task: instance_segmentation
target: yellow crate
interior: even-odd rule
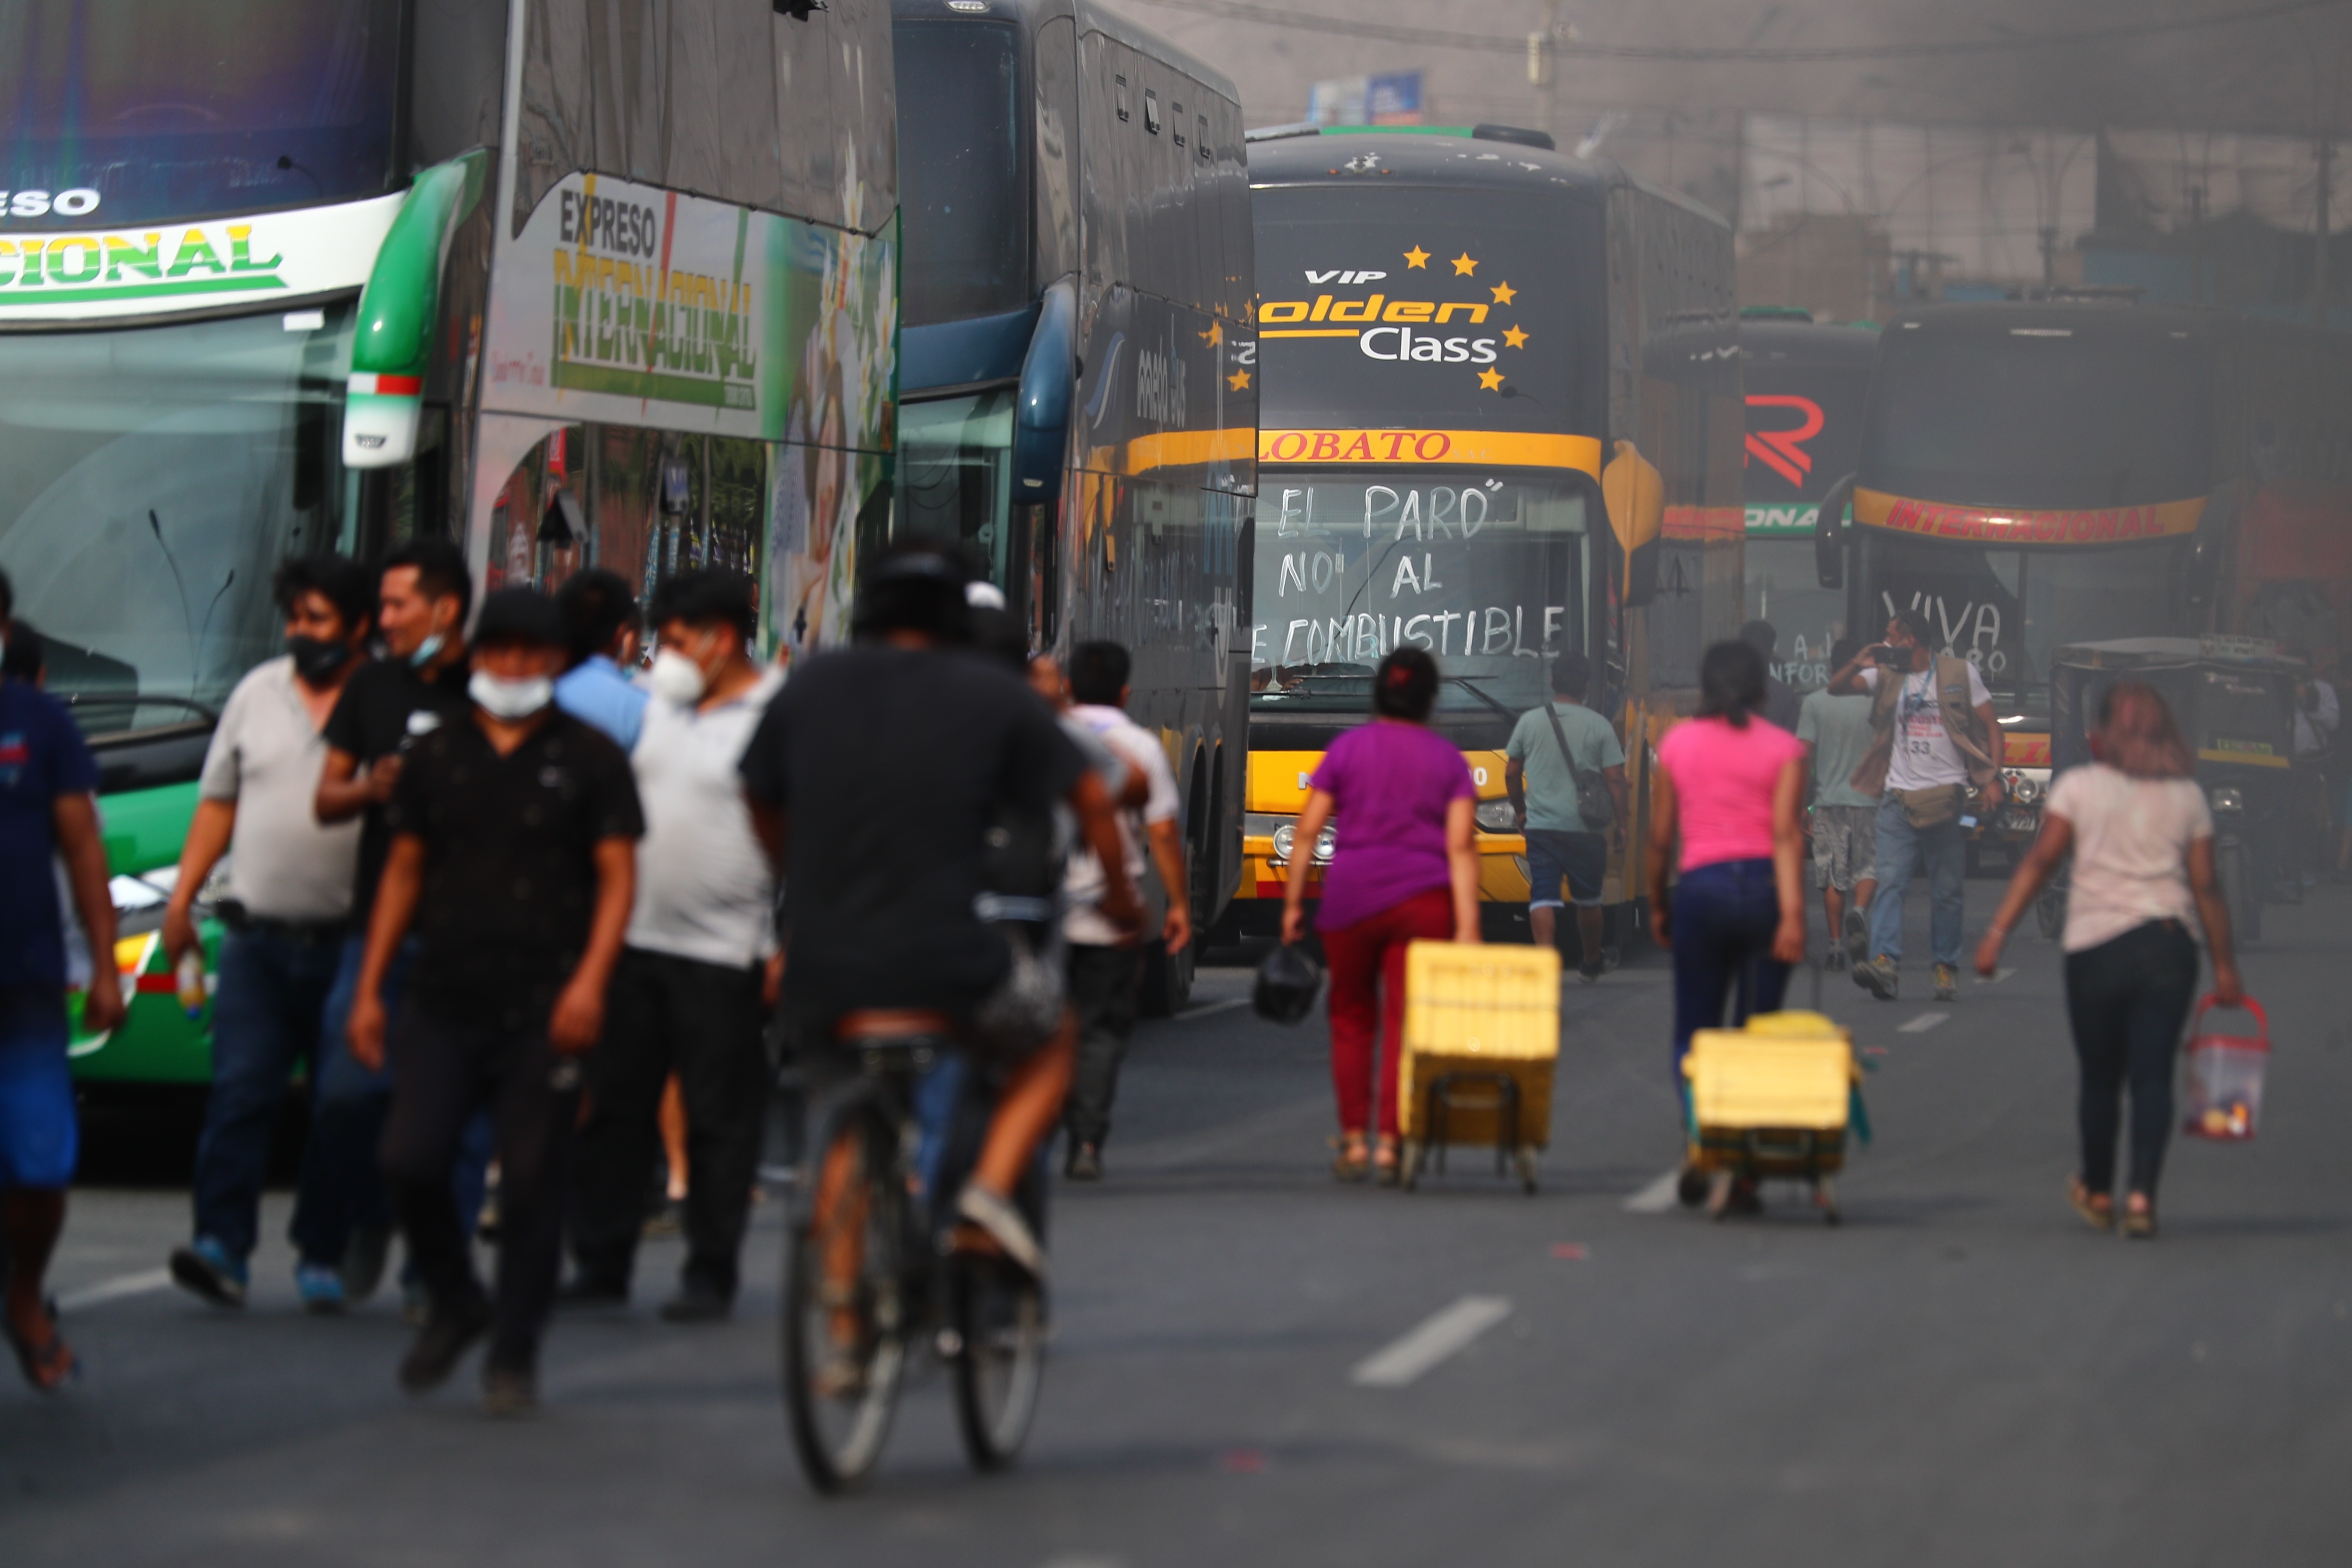
[[[1518,1142],[1539,1147],[1548,1144],[1554,1066],[1559,1049],[1559,954],[1553,949],[1422,941],[1410,945],[1406,967],[1404,1034],[1400,1088],[1401,1131],[1407,1139],[1426,1136],[1429,1085],[1445,1074],[1503,1074],[1518,1087]],[[1493,1145],[1503,1136],[1499,1111],[1459,1105],[1446,1117],[1448,1142]]]
[[[1696,1033],[1683,1068],[1691,1084],[1693,1118],[1701,1132],[1759,1131],[1843,1131],[1847,1123],[1852,1089],[1859,1076],[1848,1033],[1830,1024],[1830,1033],[1783,1016],[1780,1023],[1754,1020],[1748,1030],[1702,1030]]]

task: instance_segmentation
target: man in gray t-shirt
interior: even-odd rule
[[[1604,973],[1601,897],[1612,837],[1622,842],[1629,805],[1622,747],[1611,722],[1583,703],[1591,677],[1591,662],[1579,652],[1562,654],[1553,665],[1551,710],[1533,709],[1519,718],[1507,745],[1506,787],[1526,837],[1533,942],[1541,947],[1553,944],[1563,881],[1575,905],[1582,952],[1580,972],[1588,984]],[[1591,820],[1576,780],[1580,773],[1604,779],[1612,809],[1607,836]]]
[[[1853,787],[1850,781],[1874,737],[1871,722],[1873,699],[1866,694],[1834,695],[1824,689],[1807,694],[1801,704],[1794,734],[1808,746],[1816,794],[1811,820],[1812,859],[1827,920],[1827,930],[1849,941],[1866,938],[1865,916],[1875,889],[1875,826],[1878,800]],[[1843,668],[1859,649],[1858,640],[1849,637],[1837,641],[1829,662],[1832,669]],[[1842,969],[1850,956],[1843,942],[1833,940],[1823,962],[1828,969]]]

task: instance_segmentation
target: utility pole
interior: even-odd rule
[[[1557,56],[1561,0],[1546,0],[1546,26],[1528,36],[1528,69],[1529,84],[1538,91],[1541,129],[1557,137]]]
[[[2316,145],[2315,219],[2314,265],[2310,308],[2313,323],[2323,328],[2328,324],[2330,203],[2332,177],[2333,140],[2327,126],[2323,123]]]

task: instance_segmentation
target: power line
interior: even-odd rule
[[[1739,47],[1569,43],[1559,51],[1563,59],[1581,58],[1666,62],[1832,63],[1994,54],[2106,42],[2251,24],[2316,10],[2341,8],[2352,0],[2283,0],[2272,5],[2221,14],[2049,34],[2021,35],[1978,39],[1869,45],[1775,47]],[[1146,4],[1295,29],[1430,47],[1520,55],[1528,48],[1528,35],[1496,36],[1370,22],[1286,10],[1244,0],[1145,0]]]

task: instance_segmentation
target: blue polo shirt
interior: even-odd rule
[[[0,900],[0,986],[65,987],[67,976],[58,884],[52,868],[57,847],[53,806],[60,796],[94,792],[99,779],[94,760],[68,712],[59,701],[20,679],[0,680],[0,884],[9,890]]]
[[[595,654],[576,666],[555,682],[554,696],[558,709],[604,732],[626,752],[635,751],[649,692],[635,685],[612,658]]]

